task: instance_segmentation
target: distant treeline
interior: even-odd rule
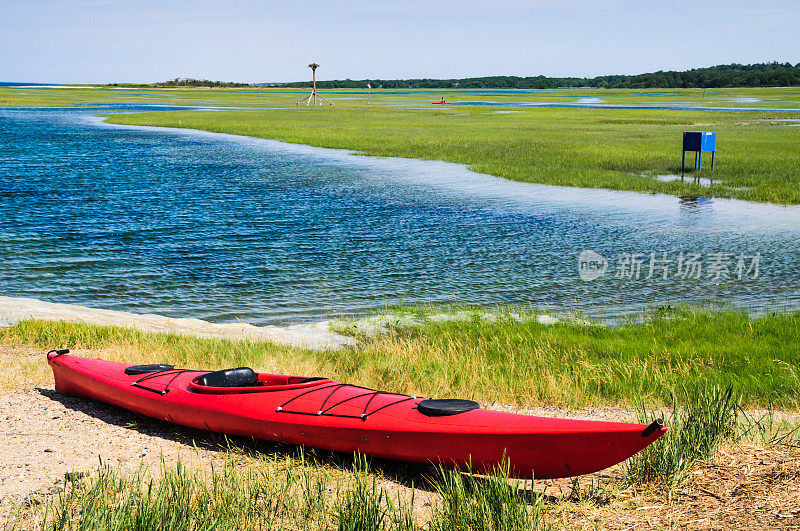
[[[250,84],[244,83],[216,81],[188,78],[177,78],[172,80],[148,84],[114,83],[107,84],[106,86],[119,87],[223,87],[232,88],[253,86]]]
[[[185,86],[192,87],[247,87],[252,85],[247,83],[227,82],[188,78],[178,78],[173,80],[157,83],[154,85],[162,87],[181,87]]]
[[[365,88],[368,81],[373,87],[410,89],[421,88],[497,88],[520,89],[551,89],[568,87],[623,88],[641,89],[650,88],[709,88],[732,87],[800,86],[800,63],[796,64],[772,62],[747,65],[737,64],[724,65],[680,71],[663,71],[634,75],[610,75],[591,78],[558,78],[541,76],[529,77],[505,76],[492,76],[456,79],[350,80],[317,81],[317,88]],[[287,87],[306,88],[311,86],[311,81],[280,84]]]

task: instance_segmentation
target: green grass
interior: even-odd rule
[[[341,351],[315,351],[295,349],[262,342],[211,340],[62,322],[24,321],[0,333],[0,345],[29,345],[44,350],[52,348],[88,349],[103,357],[134,363],[163,362],[191,368],[211,368],[249,365],[261,371],[326,376],[354,384],[424,396],[473,398],[484,403],[496,402],[520,406],[551,404],[565,406],[632,404],[642,401],[658,405],[671,404],[674,390],[703,386],[732,387],[745,404],[797,407],[800,396],[800,363],[795,346],[800,344],[800,312],[750,317],[743,312],[688,308],[660,310],[643,322],[607,327],[565,322],[547,327],[537,322],[533,313],[519,320],[501,311],[496,321],[474,320],[430,323],[418,327],[402,328],[374,336],[358,335],[359,346]],[[27,368],[26,379],[49,380],[49,370],[42,357],[35,369]],[[13,387],[13,376],[21,371],[11,358],[2,362],[8,387]]]
[[[179,105],[203,104],[209,102],[220,104],[243,103],[286,104],[296,101],[305,91],[282,90],[230,89],[119,89],[87,86],[82,88],[58,88],[52,87],[18,88],[0,87],[0,107],[67,107],[95,103],[157,103]]]
[[[2,528],[10,530],[35,529],[53,531],[130,529],[135,530],[223,530],[280,529],[303,530],[336,529],[343,531],[414,531],[429,530],[520,531],[546,528],[544,498],[536,495],[531,502],[519,482],[511,483],[505,470],[481,478],[443,469],[432,482],[433,498],[425,514],[415,513],[413,490],[399,487],[392,490],[378,484],[379,477],[372,473],[365,458],[357,457],[351,470],[333,475],[323,468],[315,468],[302,460],[282,460],[262,455],[249,462],[229,453],[223,467],[208,471],[187,469],[179,462],[174,466],[163,465],[154,473],[142,468],[130,476],[106,464],[86,477],[68,482],[60,494],[42,500],[38,507],[20,507]]]
[[[574,102],[581,98],[599,98],[610,104],[690,104],[720,107],[777,108],[787,107],[796,108],[800,100],[800,89],[796,87],[769,87],[763,88],[677,89],[597,89],[587,88],[532,90],[523,91],[495,89],[477,90],[424,90],[402,89],[371,90],[370,102],[374,104],[394,102],[415,103],[426,106],[444,96],[447,101],[549,102],[553,103]],[[252,87],[246,88],[142,88],[84,85],[75,86],[0,87],[0,106],[70,106],[88,103],[167,103],[254,104],[293,104],[309,95],[309,89]],[[367,105],[367,90],[338,90],[320,90],[322,94],[339,105]],[[763,98],[760,102],[736,101],[741,97]]]
[[[385,492],[362,492],[363,473],[356,471],[356,480],[349,478],[334,479],[323,470],[310,468],[301,462],[282,462],[263,457],[255,464],[243,464],[229,458],[224,467],[206,476],[202,472],[189,470],[179,464],[174,468],[164,467],[154,478],[142,470],[131,477],[105,466],[86,483],[71,485],[66,492],[57,498],[49,500],[41,512],[41,529],[58,530],[153,529],[187,530],[214,529],[327,529],[334,528],[360,530],[389,530],[414,528],[392,526],[393,516],[400,520],[409,512],[405,505],[386,505]],[[378,521],[363,513],[377,504],[385,517]],[[341,500],[354,499],[359,501],[355,504],[342,504]]]
[[[692,467],[699,461],[712,458],[716,453],[722,439],[730,439],[737,434],[740,400],[730,387],[724,390],[716,387],[693,387],[680,390],[680,400],[673,398],[672,414],[668,417],[669,427],[667,433],[654,443],[628,460],[625,465],[625,470],[628,480],[635,484],[659,483],[666,487],[673,487],[684,481]],[[646,413],[643,408],[640,414],[640,422],[649,423],[658,418],[664,418],[663,414]]]
[[[435,488],[440,497],[429,526],[430,531],[520,531],[546,529],[553,527],[546,521],[545,497],[535,493],[530,500],[526,491],[520,488],[522,482],[510,482],[507,469],[502,467],[487,477],[477,477],[471,474],[462,474],[441,470],[441,480]]]
[[[623,465],[623,475],[604,487],[592,481],[584,493],[576,480],[570,495],[559,500],[542,495],[525,484],[510,480],[504,467],[487,476],[441,470],[431,478],[416,476],[428,499],[416,504],[415,491],[387,482],[386,469],[373,469],[365,458],[307,459],[303,453],[240,451],[230,445],[222,467],[189,470],[179,465],[128,475],[104,465],[84,479],[70,481],[62,493],[25,507],[3,525],[4,529],[91,530],[120,529],[325,529],[405,531],[546,529],[574,523],[576,515],[612,503],[628,483],[650,493],[645,504],[663,503],[670,489],[681,484],[698,462],[713,458],[721,442],[753,441],[766,445],[799,445],[798,426],[781,422],[772,412],[775,405],[796,405],[798,393],[796,346],[800,313],[752,318],[738,312],[683,308],[661,310],[646,322],[609,328],[575,322],[543,326],[530,313],[517,317],[499,312],[497,321],[485,321],[476,310],[472,319],[404,327],[370,339],[361,335],[358,349],[334,352],[306,351],[262,343],[207,340],[61,322],[25,321],[0,332],[0,348],[90,348],[97,356],[134,362],[165,361],[197,367],[244,365],[303,373],[303,366],[346,380],[389,389],[408,387],[521,404],[541,402],[543,394],[515,394],[538,379],[551,382],[550,392],[572,390],[583,402],[640,404],[644,423],[664,414],[645,413],[645,403],[658,400],[672,411],[666,418],[668,434]],[[756,402],[768,405],[764,414],[746,413],[742,406]],[[600,392],[587,383],[599,376],[614,384]],[[435,309],[407,308],[420,322]],[[415,484],[417,479],[405,474],[400,483]],[[13,366],[2,356],[0,370]],[[641,388],[642,378],[651,378],[646,389]],[[50,372],[40,355],[41,370]]]
[[[800,338],[800,313],[767,315],[753,320],[742,312],[683,307],[662,310],[643,323],[631,323],[616,327],[587,326],[580,322],[545,326],[529,318],[521,323],[509,316],[490,323],[476,317],[470,321],[429,323],[420,328],[403,328],[371,340],[363,338],[364,349],[338,361],[338,366],[355,375],[367,371],[380,377],[378,383],[384,386],[402,381],[407,388],[427,382],[426,391],[439,395],[459,395],[480,400],[526,405],[553,403],[561,405],[610,404],[644,399],[664,404],[670,402],[673,390],[683,386],[714,385],[721,387],[733,386],[749,403],[773,403],[794,408],[800,396],[799,363],[793,348]]]
[[[351,149],[368,155],[439,160],[464,164],[475,171],[518,181],[577,187],[603,188],[678,195],[709,195],[781,203],[800,203],[800,129],[764,120],[779,114],[745,115],[735,113],[583,109],[527,109],[519,113],[497,114],[476,107],[438,110],[377,106],[338,106],[330,108],[299,108],[214,112],[165,112],[117,115],[108,120],[113,123],[188,128],[266,138],[330,148]],[[716,170],[706,164],[701,176],[714,179],[713,192],[688,182],[662,182],[653,177],[662,174],[680,174],[682,131],[699,129],[718,131],[718,155]]]
[[[354,463],[352,476],[348,486],[343,492],[339,490],[334,509],[337,521],[337,528],[341,531],[381,530],[385,529],[401,531],[419,529],[413,511],[414,506],[413,491],[410,499],[404,500],[399,491],[393,496],[383,487],[379,487],[377,477],[370,474],[369,463],[366,458],[357,455]],[[448,476],[456,472],[446,472]]]
[[[119,90],[95,87],[80,89],[39,88],[29,89],[0,88],[0,106],[32,106],[72,105],[91,102],[196,104],[210,102],[217,105],[256,104],[278,108],[230,110],[211,113],[180,111],[115,115],[109,119],[112,123],[190,128],[267,138],[324,147],[349,149],[370,155],[439,160],[465,164],[473,170],[513,180],[578,187],[604,188],[686,196],[710,195],[776,203],[800,204],[800,130],[775,119],[798,118],[798,113],[735,113],[651,110],[517,108],[520,112],[500,114],[483,106],[432,108],[429,102],[442,96],[455,101],[531,101],[570,102],[582,97],[599,97],[610,103],[660,104],[682,102],[715,106],[779,108],[800,106],[800,91],[796,88],[631,91],[627,90],[549,90],[502,94],[461,92],[379,91],[372,97],[373,105],[366,106],[365,95],[331,90],[327,95],[338,103],[333,107],[292,106],[306,91],[286,89],[151,89]],[[712,190],[688,183],[657,181],[654,175],[679,173],[681,132],[700,129],[718,131],[718,166],[712,172],[708,163],[701,176],[715,179]],[[757,96],[766,100],[754,103],[736,102],[736,97]],[[386,103],[414,103],[418,106],[390,106]],[[642,92],[669,96],[636,96]]]

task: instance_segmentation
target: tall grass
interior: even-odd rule
[[[507,472],[500,468],[494,475],[480,477],[442,470],[441,477],[434,485],[437,498],[430,506],[430,512],[414,513],[414,497],[400,488],[392,495],[385,486],[380,486],[363,458],[357,456],[352,470],[337,478],[299,462],[262,458],[254,463],[243,462],[229,455],[223,467],[208,474],[188,470],[179,463],[174,468],[164,465],[158,474],[152,475],[143,469],[130,476],[108,466],[102,466],[91,476],[68,484],[65,491],[6,523],[5,529],[38,529],[52,531],[151,530],[164,529],[181,531],[208,530],[292,529],[297,530],[338,529],[344,531],[389,531],[446,530],[509,531],[547,528],[544,497],[530,495],[517,484],[510,484]]]
[[[327,355],[342,373],[357,375],[368,372],[385,386],[394,384],[413,389],[423,383],[425,392],[436,394],[457,394],[480,400],[525,405],[548,403],[571,406],[640,401],[669,403],[672,389],[682,386],[715,385],[721,387],[734,386],[749,404],[772,402],[781,406],[796,406],[800,397],[799,360],[791,347],[800,340],[800,314],[768,315],[753,319],[743,312],[682,307],[662,309],[649,319],[615,327],[591,326],[579,321],[546,326],[523,314],[521,321],[499,312],[496,320],[475,319],[425,324],[417,327],[392,329],[389,334],[361,337],[363,349],[348,356]]]
[[[369,467],[367,459],[363,456],[357,455],[354,463],[352,476],[344,491],[340,492],[334,508],[337,519],[338,529],[342,531],[358,531],[381,530],[412,531],[418,528],[413,512],[413,493],[410,500],[404,500],[399,490],[394,497],[383,487],[379,487],[375,476],[369,474]]]
[[[329,478],[323,475],[312,478],[285,471],[274,471],[274,463],[263,463],[259,466],[239,467],[230,459],[223,468],[206,477],[201,473],[188,470],[179,463],[175,468],[163,467],[159,476],[151,477],[141,468],[132,478],[104,465],[87,483],[74,483],[61,495],[44,505],[40,528],[50,530],[162,529],[179,530],[222,529],[276,529],[280,527],[292,527],[296,529],[316,529],[327,526],[328,513],[326,499],[315,494],[326,488]]]
[[[531,494],[520,488],[520,482],[509,483],[508,468],[501,465],[491,476],[477,477],[470,473],[465,475],[454,471],[441,471],[441,482],[436,486],[440,498],[430,522],[430,531],[517,531],[547,529],[551,527],[545,519],[545,499],[543,495]]]
[[[670,404],[672,388],[706,386],[733,387],[746,404],[771,404],[777,407],[796,407],[800,401],[800,361],[793,346],[800,343],[800,313],[765,315],[754,319],[741,312],[683,308],[660,312],[647,321],[610,328],[579,323],[539,324],[535,318],[520,321],[500,314],[496,321],[476,320],[431,323],[415,328],[402,328],[374,336],[359,336],[359,347],[337,351],[307,351],[261,342],[214,340],[138,332],[127,329],[60,322],[25,321],[0,332],[0,345],[27,345],[46,350],[57,348],[85,349],[97,356],[132,363],[169,363],[188,368],[216,368],[248,365],[260,371],[325,376],[351,383],[421,396],[458,397],[523,406],[547,404],[574,406],[644,402]],[[13,383],[20,366],[0,357],[0,381]],[[47,381],[51,376],[43,356],[25,377]]]
[[[737,418],[740,407],[740,399],[731,388],[723,389],[711,386],[707,387],[682,388],[673,399],[673,405],[669,420],[669,429],[666,434],[648,447],[625,462],[625,472],[628,480],[633,483],[658,483],[667,487],[674,487],[684,480],[694,464],[714,456],[721,441],[737,434]],[[659,415],[663,418],[663,414],[648,413],[642,408],[640,412],[640,422],[650,423]]]

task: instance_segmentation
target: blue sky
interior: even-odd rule
[[[495,74],[517,75],[584,76],[687,68],[734,62],[800,62],[800,6],[799,0],[750,2],[690,1],[555,1],[527,2],[500,0],[473,1],[363,0],[256,1],[252,0],[139,1],[0,0],[0,81],[57,82],[153,82],[180,76],[246,82],[285,81],[309,78],[308,62],[320,62],[319,79],[353,78],[465,77]]]

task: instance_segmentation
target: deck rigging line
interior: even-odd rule
[[[281,405],[276,408],[276,412],[316,416],[323,416],[358,419],[366,421],[369,416],[377,412],[387,408],[407,401],[416,399],[416,397],[395,393],[375,390],[350,384],[338,383],[328,384],[328,385],[308,390],[291,398]],[[287,405],[300,398],[311,393],[320,391],[326,389],[331,389],[323,401],[316,413],[304,411],[289,410],[285,409]],[[361,414],[357,415],[330,413],[331,410],[349,401],[368,396],[371,397],[367,401]],[[327,407],[328,402],[336,392],[345,387],[364,390],[366,392],[345,398]],[[395,396],[400,397],[396,400],[369,411],[368,409],[373,400],[380,395]]]
[[[163,396],[169,392],[169,387],[178,376],[187,372],[204,372],[200,371],[185,369],[167,369],[169,370],[160,371],[147,374],[131,384],[132,386],[152,392]],[[142,385],[142,382],[158,377],[167,375],[169,373],[174,373],[165,386],[163,390],[156,389]]]

